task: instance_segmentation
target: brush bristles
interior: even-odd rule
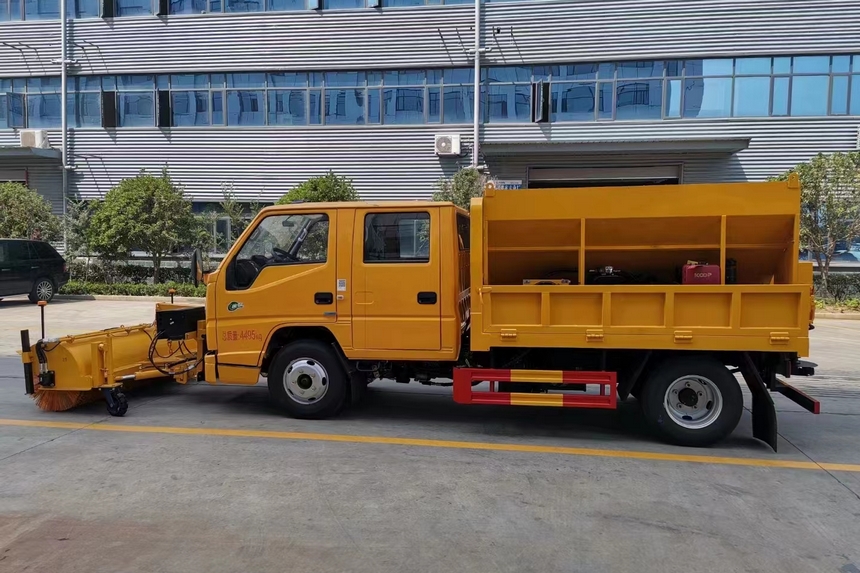
[[[91,391],[87,392],[77,391],[46,390],[38,387],[32,397],[40,409],[54,412],[65,411],[79,406],[83,404],[93,402],[102,398],[101,393],[97,391]]]

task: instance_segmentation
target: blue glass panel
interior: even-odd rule
[[[437,85],[442,83],[443,71],[440,69],[431,69],[426,71],[426,80],[427,84],[432,84]]]
[[[552,80],[583,80],[596,79],[598,70],[598,64],[576,64],[574,65],[567,65],[553,66],[552,73]]]
[[[735,79],[734,88],[734,108],[733,115],[737,117],[768,117],[770,108],[770,96],[771,78],[769,77],[743,77]]]
[[[617,78],[657,78],[663,76],[664,62],[660,61],[641,61],[639,62],[622,62],[617,64]]]
[[[852,115],[860,115],[860,75],[853,75],[851,78],[851,95],[849,105],[849,113]]]
[[[210,124],[209,111],[209,91],[176,91],[171,93],[172,126],[204,126]]]
[[[224,125],[223,102],[223,92],[219,91],[214,91],[212,94],[212,125]]]
[[[229,126],[252,126],[265,125],[265,110],[264,91],[248,90],[227,91],[227,103],[226,124]]]
[[[9,127],[25,127],[25,108],[26,104],[25,97],[20,94],[7,94],[6,98],[7,102],[7,121]]]
[[[209,0],[209,9],[211,13],[215,13],[222,12],[222,4],[221,0]]]
[[[616,67],[614,63],[601,63],[598,67],[598,79],[614,79],[616,70]]]
[[[490,85],[485,87],[484,102],[484,112],[485,120],[490,123],[508,123],[513,122],[528,123],[531,117],[530,105],[531,85],[509,85]]]
[[[778,57],[773,59],[773,74],[787,74],[791,73],[791,57]]]
[[[310,84],[313,87],[323,87],[325,74],[321,72],[314,72],[309,74]]]
[[[771,75],[771,58],[739,58],[735,60],[735,73],[739,75]]]
[[[154,116],[154,95],[150,92],[129,92],[125,93],[119,93],[118,98],[118,126],[123,127],[152,127],[155,125]]]
[[[303,72],[286,72],[284,73],[270,73],[268,76],[268,85],[271,87],[308,87],[308,74]]]
[[[13,78],[12,81],[12,86],[11,91],[13,92],[22,93],[26,92],[26,79],[22,78]]]
[[[616,87],[616,120],[631,120],[662,119],[663,84],[662,80],[619,81]]]
[[[666,90],[664,114],[668,118],[677,118],[681,117],[681,107],[682,85],[681,80],[669,80],[667,84]]]
[[[10,21],[9,8],[8,4],[9,0],[0,0],[0,22]],[[0,127],[6,127],[6,125],[1,122],[5,122],[5,115],[0,116]],[[1,113],[5,114],[5,110]]]
[[[804,56],[802,57],[795,57],[793,63],[793,71],[795,74],[804,73],[830,73],[830,56]]]
[[[227,74],[227,88],[247,88],[266,87],[266,73],[234,73],[232,74]]]
[[[827,115],[829,98],[828,93],[830,80],[829,76],[794,76],[792,80],[790,112],[792,116],[820,116]]]
[[[117,86],[116,85],[116,76],[102,76],[102,89],[105,91],[115,91]]]
[[[365,89],[326,89],[324,97],[325,99],[325,123],[331,125],[361,125],[365,124]]]
[[[170,14],[198,14],[207,11],[207,0],[170,0],[168,9]]]
[[[268,90],[268,125],[307,125],[306,90]]]
[[[170,87],[173,89],[179,89],[196,88],[205,89],[209,87],[209,79],[207,74],[183,74],[181,75],[172,75],[170,78]]]
[[[268,5],[267,9],[271,11],[305,10],[307,7],[306,0],[268,0]]]
[[[424,84],[426,74],[425,70],[409,70],[405,71],[389,71],[385,72],[383,77],[384,85],[388,86],[407,85],[411,86],[422,85]]]
[[[75,91],[99,91],[101,88],[101,81],[99,76],[79,76],[75,78]]]
[[[170,81],[170,76],[161,74],[156,77],[156,89],[160,90],[164,90],[169,89]],[[208,81],[207,84],[205,87],[208,87]]]
[[[232,13],[255,12],[263,11],[264,5],[264,0],[224,0],[225,12]]]
[[[365,0],[323,0],[323,9],[340,9],[361,8],[365,7]]]
[[[9,0],[10,19],[14,21],[22,19],[21,2],[13,0]],[[19,124],[13,123],[9,124],[13,126],[17,126]],[[10,123],[12,120],[10,117]]]
[[[40,78],[31,78],[27,79],[27,91],[31,93],[50,92],[59,92],[61,87],[61,82],[59,77],[42,77]]]
[[[325,83],[326,87],[356,87],[365,85],[366,78],[364,72],[327,72],[325,75]]]
[[[117,78],[118,90],[122,90],[153,89],[155,84],[154,76],[150,75],[121,75],[115,77]]]
[[[382,89],[367,89],[367,102],[368,110],[367,115],[369,124],[379,124],[382,122],[381,118],[382,96]]]
[[[59,19],[59,4],[58,0],[24,0],[25,20]]]
[[[682,75],[683,69],[683,61],[670,61],[666,63],[666,71],[668,76],[673,77],[678,77]]]
[[[708,59],[706,60],[698,59],[696,60],[686,60],[685,65],[685,72],[686,76],[709,76],[732,75],[733,71],[733,59]]]
[[[703,79],[691,79],[685,80],[684,108],[684,117],[729,117],[731,112],[732,92],[732,78],[705,78]]]
[[[532,66],[532,72],[534,81],[549,81],[553,75],[558,75],[559,70],[559,66]]]
[[[788,110],[790,78],[786,77],[778,77],[773,79],[773,97],[772,110],[771,114],[774,116],[788,116]]]
[[[427,88],[427,104],[428,108],[427,119],[428,123],[439,123],[441,120],[441,92],[440,88]]]
[[[508,83],[509,82],[530,82],[532,78],[532,71],[531,67],[523,66],[513,66],[509,67],[495,67],[487,69],[485,78],[490,82]]]
[[[226,79],[224,74],[211,74],[210,79],[210,84],[211,88],[221,88],[225,87]]]
[[[120,17],[144,15],[150,15],[153,13],[152,8],[152,0],[116,0],[116,16]]]
[[[100,93],[91,93],[67,94],[67,113],[69,125],[76,128],[95,127],[101,127],[101,100]]]
[[[11,79],[0,79],[0,94],[5,93],[12,90],[11,89],[12,83]]]
[[[595,121],[596,85],[593,81],[582,83],[551,83],[551,121]]]
[[[382,72],[374,71],[366,72],[366,78],[368,86],[378,86],[382,84]]]
[[[832,78],[831,95],[831,106],[830,113],[838,115],[848,114],[848,96],[849,76],[835,76]]]
[[[474,68],[454,68],[452,69],[445,69],[443,72],[443,82],[446,84],[474,84]]]
[[[309,90],[309,123],[311,124],[318,125],[322,123],[322,95],[320,90]]]
[[[383,120],[385,124],[424,124],[424,88],[396,88],[384,89],[382,97],[383,107]]]
[[[444,4],[448,5],[455,4],[474,4],[474,0],[444,0]],[[428,3],[431,3],[430,0],[428,0]]]
[[[613,112],[614,84],[611,82],[599,82],[598,92],[598,118],[602,120],[608,120],[613,118]]]
[[[840,56],[833,56],[832,61],[832,73],[846,73],[850,72],[851,56],[845,55]]]
[[[9,127],[7,117],[7,97],[4,92],[0,92],[0,128],[4,129]],[[4,5],[0,2],[0,9]],[[2,21],[2,17],[0,17],[0,21]]]
[[[382,0],[382,6],[387,7],[399,7],[420,6],[425,5],[425,0]]]
[[[60,94],[43,94],[39,95],[27,95],[27,106],[28,128],[53,128],[61,126],[61,98]]]
[[[462,86],[458,87],[445,87],[443,93],[443,123],[472,123],[473,119],[474,91],[473,87],[467,86]]]

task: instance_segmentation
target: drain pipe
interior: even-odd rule
[[[481,80],[480,76],[481,70],[481,64],[480,60],[482,51],[480,46],[481,6],[481,0],[475,0],[474,5],[474,88],[473,131],[473,142],[471,162],[471,166],[476,169],[479,165],[480,145],[480,114]]]
[[[64,256],[68,249],[68,234],[66,221],[67,209],[68,173],[67,150],[68,146],[67,137],[68,128],[67,107],[67,96],[68,92],[67,79],[67,65],[68,61],[67,50],[67,0],[59,0],[59,4],[61,28],[61,48],[60,55],[61,77],[61,152],[62,174],[62,205],[63,227],[63,238]]]

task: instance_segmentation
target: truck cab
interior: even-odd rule
[[[217,270],[207,276],[207,381],[253,384],[268,369],[279,349],[292,340],[313,339],[332,347],[345,361],[366,361],[369,368],[380,361],[453,362],[460,353],[462,333],[467,324],[469,282],[469,214],[449,203],[427,202],[388,202],[384,203],[299,203],[265,208],[234,245]]]

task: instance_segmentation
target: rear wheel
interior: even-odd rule
[[[34,303],[42,301],[49,302],[53,299],[56,289],[53,280],[47,277],[43,277],[36,280],[29,296],[29,300]]]
[[[331,347],[319,341],[309,340],[291,343],[280,350],[274,359],[268,373],[268,384],[270,395],[288,414],[296,418],[321,419],[336,415],[345,405],[348,394],[347,386],[349,381],[338,358]]]
[[[743,408],[743,399],[740,387],[737,381],[720,361],[708,356],[676,357],[665,361],[651,373],[640,391],[640,401],[647,421],[654,431],[667,441],[680,445],[699,447],[708,446],[720,441],[732,433],[739,422]]]

